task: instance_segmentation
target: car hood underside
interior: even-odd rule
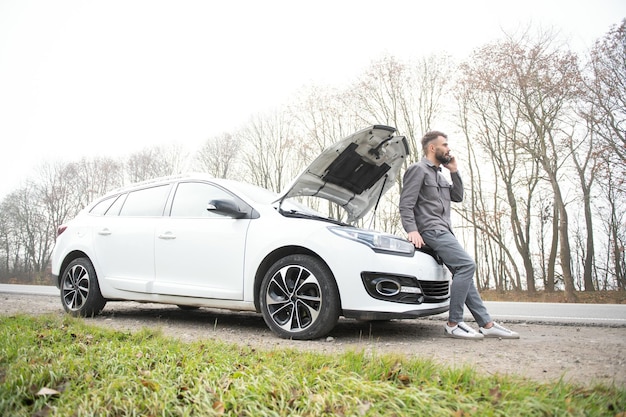
[[[405,136],[394,136],[396,128],[380,125],[373,125],[337,142],[322,152],[283,192],[280,199],[299,196],[312,196],[326,199],[343,207],[348,214],[348,222],[352,223],[363,217],[378,201],[383,194],[394,185],[397,175],[409,153],[408,145]]]

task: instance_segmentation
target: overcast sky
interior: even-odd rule
[[[343,85],[357,77],[372,61],[388,54],[405,60],[444,51],[461,57],[510,31],[529,25],[558,29],[576,50],[583,51],[626,16],[626,0],[537,0],[515,1],[489,0],[449,0],[444,2],[345,0],[288,1],[262,0],[225,1],[87,0],[0,0],[0,198],[19,187],[45,161],[70,161],[97,155],[123,156],[146,146],[179,143],[194,149],[209,137],[237,128],[253,115],[284,105],[299,88],[312,85]]]

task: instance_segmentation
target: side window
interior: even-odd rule
[[[107,211],[106,210],[105,216],[118,216],[120,212],[120,210],[126,198],[127,194],[124,194],[119,196]]]
[[[104,215],[108,209],[109,209],[116,198],[116,196],[115,196],[108,198],[98,203],[90,210],[90,214],[100,216]]]
[[[145,217],[162,216],[165,204],[169,193],[170,185],[168,184],[161,186],[153,187],[135,191],[129,193],[124,203],[120,212],[120,216],[137,216]]]
[[[207,218],[224,217],[207,210],[208,203],[212,200],[219,199],[235,199],[233,196],[220,188],[206,183],[190,182],[185,182],[178,185],[172,204],[171,217],[180,217]]]

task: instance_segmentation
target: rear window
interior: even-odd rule
[[[90,210],[90,214],[97,215],[101,216],[105,214],[115,200],[117,196],[113,196],[113,197],[108,198],[99,202]]]
[[[119,214],[121,216],[147,217],[162,216],[169,192],[170,184],[153,187],[130,192],[127,197],[123,205]]]
[[[127,194],[123,194],[121,195],[120,195],[106,212],[105,215],[108,216],[118,216],[121,208],[126,198]]]

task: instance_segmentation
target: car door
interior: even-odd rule
[[[218,299],[243,300],[243,278],[246,236],[250,222],[249,218],[238,219],[214,212],[206,209],[211,201],[228,199],[240,205],[246,205],[230,193],[215,185],[204,182],[181,182],[177,186],[171,206],[170,216],[162,218],[155,239],[155,254],[156,276],[153,293]]]
[[[163,215],[171,185],[166,184],[133,191],[119,197],[107,211],[104,216],[100,216],[95,220],[94,237],[95,257],[100,268],[99,273],[100,278],[108,282],[116,289],[139,292],[150,292],[151,286],[155,279],[154,260],[154,238],[156,225]]]

